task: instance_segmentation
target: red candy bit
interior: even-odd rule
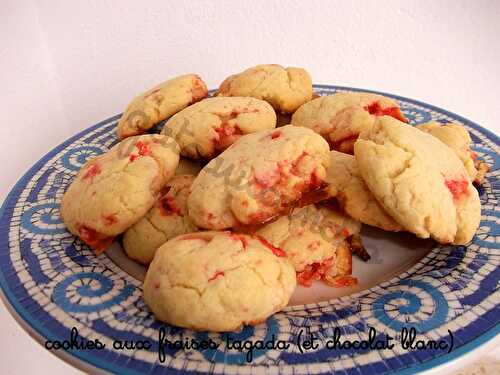
[[[102,172],[102,171],[99,165],[97,164],[90,164],[87,169],[83,177],[84,180],[88,179],[92,180],[93,178],[94,177]]]
[[[255,238],[259,241],[266,247],[273,252],[274,255],[278,257],[286,257],[286,252],[285,252],[281,249],[274,246],[261,236],[255,235],[254,238]]]
[[[452,195],[454,200],[457,201],[463,197],[461,196],[468,196],[469,193],[468,188],[469,182],[467,179],[463,178],[464,179],[456,180],[445,180],[445,184],[448,189],[451,193]]]
[[[138,152],[140,156],[145,156],[150,154],[149,144],[145,142],[141,141],[138,141],[135,145],[135,147],[139,150]]]
[[[93,229],[87,226],[83,225],[78,228],[78,234],[81,239],[95,251],[97,255],[101,254],[103,252],[110,246],[114,239],[114,237],[107,237]]]
[[[129,158],[130,161],[132,162],[136,160],[139,156],[145,156],[150,155],[151,152],[149,147],[149,143],[141,141],[138,141],[135,145],[135,146],[138,150],[138,154],[131,154]]]
[[[277,130],[270,134],[271,139],[274,139],[272,140],[279,138],[281,136],[282,132],[279,130]]]
[[[341,230],[342,237],[343,235],[346,238],[350,236],[349,230],[345,227]]]
[[[472,159],[475,160],[479,157],[478,156],[477,153],[471,150],[469,152]]]
[[[365,110],[371,114],[377,116],[383,116],[385,115],[390,116],[394,118],[403,122],[408,122],[408,121],[401,112],[399,108],[397,107],[392,107],[382,108],[382,107],[378,101],[376,101],[364,107],[364,111]]]
[[[310,287],[312,285],[313,281],[317,281],[323,279],[332,266],[333,258],[329,258],[321,262],[317,262],[307,266],[303,271],[297,273],[297,282],[301,285],[306,287]]]
[[[161,215],[165,216],[176,215],[181,215],[180,209],[178,208],[176,204],[175,199],[173,196],[167,194],[167,195],[163,196],[158,202],[158,206],[160,210]]]
[[[115,214],[111,214],[109,215],[103,215],[102,218],[106,226],[110,226],[114,224],[118,223],[118,219]]]
[[[216,279],[217,279],[217,277],[221,276],[223,277],[225,275],[224,271],[216,271],[208,280],[208,282],[210,282]]]

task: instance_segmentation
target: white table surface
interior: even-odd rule
[[[422,100],[461,114],[498,134],[500,130],[500,110],[498,91],[500,80],[498,69],[500,58],[500,2],[496,1],[365,1],[343,2],[319,1],[312,6],[303,1],[271,2],[260,0],[248,2],[230,0],[215,3],[205,0],[190,2],[152,0],[147,6],[140,2],[117,2],[110,0],[65,1],[57,0],[46,2],[3,0],[2,4],[0,30],[0,80],[2,84],[0,133],[2,169],[1,201],[21,175],[46,152],[78,131],[119,112],[134,95],[169,76],[190,72],[200,73],[210,87],[215,87],[225,76],[256,64],[273,62],[304,67],[311,72],[314,82],[376,89]],[[50,373],[54,375],[81,373],[34,342],[0,303],[0,374]],[[487,361],[500,358],[499,338],[487,348],[467,357]]]

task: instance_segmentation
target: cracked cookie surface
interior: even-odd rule
[[[174,174],[178,164],[179,156],[179,148],[175,141],[169,137],[158,135],[145,135],[128,138],[113,147],[107,152],[88,161],[81,169],[63,196],[61,203],[61,217],[71,233],[79,237],[98,253],[104,251],[111,243],[115,236],[123,232],[146,214],[153,204],[160,190]]]
[[[119,139],[123,139],[131,136],[143,134],[148,130],[161,121],[171,116],[190,105],[208,96],[207,87],[200,77],[194,74],[188,74],[165,81],[133,99],[126,109],[119,121],[117,127],[117,134]]]
[[[365,224],[377,227],[387,231],[399,231],[404,230],[384,209],[379,203],[370,191],[362,178],[354,156],[336,151],[331,151],[330,156],[330,165],[327,170],[327,176],[326,180],[328,193],[337,200],[341,208],[351,217]]]
[[[285,68],[279,65],[273,64],[259,65],[248,69],[240,73],[228,77],[222,82],[216,95],[219,96],[246,96],[264,100],[270,103],[276,111],[283,113],[292,113],[299,107],[306,102],[312,99],[312,81],[308,72],[301,68],[291,67]]]
[[[170,239],[182,234],[194,232],[198,229],[189,218],[187,214],[187,198],[190,192],[190,188],[195,177],[191,175],[176,175],[169,181],[161,191],[159,196],[154,205],[146,214],[144,217],[137,222],[124,233],[123,240],[123,246],[126,253],[129,257],[147,265],[151,262],[157,249]]]
[[[406,121],[396,102],[389,98],[376,94],[360,92],[343,92],[332,95],[319,97],[303,105],[293,114],[291,123],[296,126],[301,126],[313,129],[317,133],[322,135],[329,143],[332,149],[351,154],[353,153],[353,146],[360,132],[372,126],[377,117],[385,115],[391,116],[402,121]]]
[[[184,109],[169,119],[162,130],[162,134],[173,137],[179,145],[183,156],[195,159],[210,159],[226,149],[243,135],[273,128],[276,126],[276,114],[272,107],[265,101],[248,97],[217,97],[215,98],[208,98]]]
[[[178,326],[195,330],[220,331],[236,331],[244,325],[257,325],[286,306],[296,286],[295,270],[283,251],[274,247],[259,237],[227,232],[197,232],[176,237],[159,248],[148,270],[144,284],[144,300],[159,320]]]
[[[471,183],[466,170],[461,161],[451,148],[433,136],[389,117],[385,116],[378,120],[372,128],[362,133],[354,147],[354,152],[361,174],[369,189],[388,213],[407,230],[422,238],[431,237],[442,244],[464,244],[470,241],[478,227],[481,213],[480,201],[476,190]]]
[[[258,230],[256,233],[264,238],[274,246],[282,249],[287,255],[293,264],[297,273],[297,280],[300,285],[309,286],[316,280],[322,280],[332,286],[345,286],[352,271],[352,256],[347,239],[353,235],[359,235],[361,224],[338,211],[319,205],[309,205],[294,210],[288,215],[282,217]],[[355,284],[355,280],[351,278],[351,282]]]
[[[244,225],[255,225],[260,224],[282,213],[305,194],[322,187],[329,161],[329,150],[327,142],[320,136],[309,129],[289,125],[276,129],[245,135],[234,144],[204,167],[193,183],[191,193],[188,199],[188,211],[195,224],[202,228],[211,229],[224,229]]]

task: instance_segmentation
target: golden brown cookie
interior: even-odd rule
[[[208,93],[207,87],[200,77],[194,74],[188,74],[171,79],[160,84],[133,99],[126,109],[118,123],[117,132],[118,138],[123,139],[131,136],[143,134],[148,130],[161,121],[171,116],[193,103],[207,97]]]
[[[465,244],[471,240],[479,225],[481,210],[478,194],[473,186],[461,161],[452,149],[435,137],[385,115],[378,120],[372,128],[362,133],[355,144],[354,151],[360,172],[369,189],[388,213],[407,230],[422,238],[431,237],[442,244]]]
[[[290,67],[286,68],[275,64],[270,64],[266,65],[259,65],[248,69],[238,74],[227,77],[220,86],[216,96],[246,96],[264,100],[270,103],[276,111],[283,113],[292,113],[299,107],[306,102],[312,99],[312,81],[308,72],[301,68]]]
[[[266,221],[280,214],[305,194],[322,186],[329,161],[329,150],[327,142],[320,136],[309,129],[289,125],[281,128],[246,135],[221,154],[209,162],[202,170],[193,183],[191,193],[188,199],[188,210],[190,216],[197,226],[208,229],[224,229],[244,225],[256,225]]]
[[[177,237],[169,241],[158,249],[147,273],[144,285],[144,300],[157,319],[176,326],[202,331],[237,331],[244,325],[257,325],[286,306],[296,286],[295,270],[283,251],[274,247],[261,238],[252,236],[227,232],[198,232]]]
[[[161,133],[173,137],[180,146],[182,155],[193,159],[202,159],[209,160],[227,148],[243,135],[274,128],[276,124],[276,115],[272,107],[265,101],[248,97],[218,97],[205,99],[181,111],[168,120]]]
[[[173,139],[162,135],[145,135],[128,138],[116,145],[104,154],[90,160],[84,165],[63,196],[61,203],[61,216],[69,231],[79,237],[98,253],[104,251],[118,234],[123,232],[144,216],[154,203],[159,192],[174,174],[178,164],[179,156],[179,147]]]

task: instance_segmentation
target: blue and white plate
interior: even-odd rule
[[[87,158],[103,153],[116,143],[115,129],[119,114],[76,135],[50,152],[32,167],[16,185],[3,204],[0,215],[0,283],[5,301],[18,321],[40,342],[70,340],[72,327],[78,328],[79,340],[86,342],[99,340],[106,348],[89,350],[61,349],[52,352],[86,371],[102,370],[119,373],[163,373],[167,372],[247,374],[273,373],[298,374],[318,374],[322,373],[355,374],[415,373],[453,360],[495,337],[500,331],[500,228],[499,139],[496,135],[457,115],[424,103],[388,94],[397,101],[412,124],[435,120],[441,122],[455,121],[464,124],[471,133],[475,152],[492,167],[481,189],[482,221],[473,241],[467,246],[443,247],[429,241],[419,241],[408,235],[392,235],[367,228],[363,233],[365,243],[374,256],[369,264],[354,263],[354,273],[361,281],[355,289],[333,290],[320,285],[298,290],[290,306],[260,326],[244,328],[241,332],[224,335],[194,332],[164,325],[155,320],[142,299],[141,277],[145,270],[124,260],[118,243],[107,255],[95,256],[91,250],[67,231],[59,216],[59,203],[62,195]],[[376,330],[377,341],[388,334],[394,337],[394,348],[327,348],[326,343],[333,338],[336,327],[343,341],[368,340],[370,326]],[[193,349],[165,348],[163,362],[159,358],[159,330],[163,325],[168,341],[211,340],[220,344],[217,349]],[[290,343],[289,349],[255,349],[251,363],[247,361],[247,352],[225,346],[227,339],[253,342],[270,340],[275,339]],[[414,327],[422,343],[436,342],[444,344],[441,348],[406,349],[400,344],[401,330]],[[115,349],[112,344],[118,340],[152,343],[150,349]],[[314,87],[319,94],[358,89],[318,85]],[[317,348],[301,351],[297,342],[312,337],[316,338]]]

